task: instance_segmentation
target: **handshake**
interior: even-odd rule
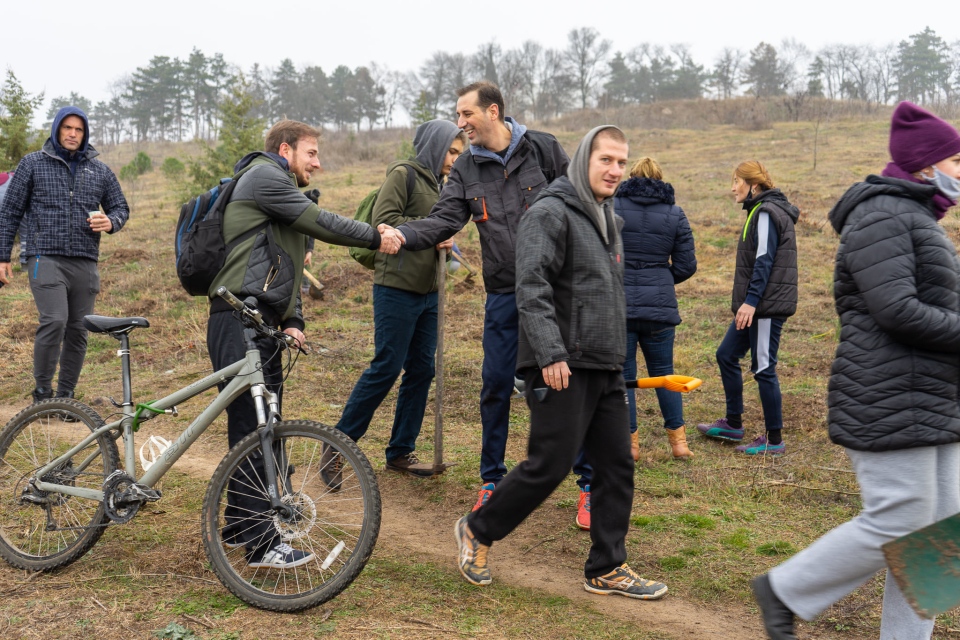
[[[377,251],[387,254],[396,254],[405,242],[403,235],[397,229],[385,224],[381,224],[377,226],[377,230],[381,237],[381,243]]]

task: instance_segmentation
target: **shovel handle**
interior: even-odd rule
[[[682,392],[688,392],[694,390],[704,382],[700,379],[686,376],[676,375],[668,375],[666,376],[652,377],[626,381],[626,388],[640,389],[663,388],[671,391]]]
[[[323,289],[323,285],[304,267],[303,273],[307,278],[311,284],[319,289]]]

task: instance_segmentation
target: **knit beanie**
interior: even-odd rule
[[[890,155],[894,163],[908,173],[913,173],[960,153],[960,134],[952,125],[931,113],[912,103],[904,101],[898,104],[892,116],[889,144]]]

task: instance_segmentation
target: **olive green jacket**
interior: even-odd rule
[[[310,236],[331,244],[376,249],[380,244],[380,235],[369,225],[321,209],[298,189],[295,174],[285,171],[277,161],[262,151],[246,155],[237,165],[234,180],[238,181],[224,213],[224,240],[226,244],[262,226],[260,231],[238,243],[226,257],[224,266],[207,292],[213,301],[212,312],[225,309],[213,295],[218,287],[223,286],[242,300],[250,296],[257,298],[259,308],[268,324],[303,329],[299,295],[306,249],[305,236]],[[271,240],[278,254],[271,255]]]
[[[372,213],[372,225],[387,224],[395,228],[408,221],[427,217],[439,198],[440,190],[437,180],[431,170],[414,160],[401,160],[389,165],[386,178],[377,196]],[[376,253],[374,283],[420,294],[432,293],[438,290],[439,253],[434,246],[420,251],[410,251],[403,248],[395,255]],[[408,197],[406,182],[408,169],[417,172],[412,193]]]

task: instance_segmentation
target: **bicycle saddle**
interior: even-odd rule
[[[145,328],[150,326],[148,320],[142,317],[135,317],[115,318],[93,315],[88,315],[83,318],[83,325],[90,331],[96,333],[126,333],[138,327],[143,327]]]

